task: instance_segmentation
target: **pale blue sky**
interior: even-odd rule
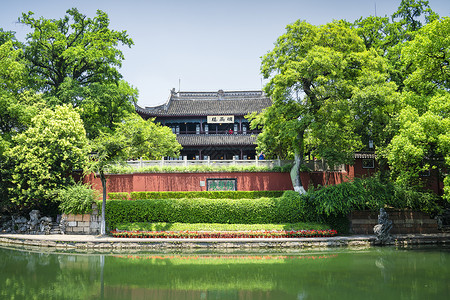
[[[33,11],[37,17],[60,19],[68,8],[77,7],[81,13],[93,18],[97,9],[105,11],[110,17],[112,30],[127,30],[135,45],[130,49],[124,49],[125,60],[121,72],[125,80],[138,89],[140,94],[138,104],[142,106],[152,106],[163,103],[167,100],[171,88],[178,90],[180,78],[182,91],[261,90],[261,79],[260,70],[261,56],[271,50],[277,37],[283,33],[286,25],[300,19],[305,20],[315,25],[324,24],[335,19],[345,19],[350,21],[376,14],[380,16],[391,15],[398,7],[400,0],[275,0],[271,1],[261,0],[227,0],[223,1],[181,0],[156,1],[132,0],[121,1],[111,0],[0,0],[0,28],[17,32],[18,39],[23,41],[28,28],[16,23],[22,12]],[[431,8],[442,16],[450,16],[450,0],[429,0]]]

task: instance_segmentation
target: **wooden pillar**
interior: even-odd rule
[[[243,118],[239,117],[239,131],[241,134],[243,130],[242,127],[242,119]],[[241,151],[242,153],[242,148]]]

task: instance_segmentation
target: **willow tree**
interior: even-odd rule
[[[354,152],[363,148],[362,136],[370,134],[370,124],[379,121],[376,115],[387,112],[377,110],[367,111],[368,107],[360,108],[362,100],[372,99],[385,90],[395,92],[395,84],[386,82],[384,60],[373,50],[367,50],[363,41],[349,25],[341,20],[320,26],[315,26],[300,20],[286,27],[286,33],[279,37],[273,50],[263,57],[261,70],[265,78],[270,79],[264,90],[271,98],[274,104],[262,114],[272,114],[271,118],[254,118],[256,123],[263,119],[264,125],[271,129],[272,138],[277,138],[277,134],[290,142],[289,147],[294,151],[298,174],[306,152],[327,160],[330,165],[353,162]],[[392,101],[392,92],[382,97],[385,106]],[[295,190],[304,191],[298,175]],[[263,132],[263,137],[270,138]],[[376,89],[368,89],[371,85]]]

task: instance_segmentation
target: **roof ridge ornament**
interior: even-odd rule
[[[218,96],[218,100],[224,100],[225,93],[224,92],[222,89],[219,89],[217,94]]]

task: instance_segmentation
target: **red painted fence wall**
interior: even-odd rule
[[[107,192],[157,191],[206,191],[206,186],[200,186],[200,181],[205,181],[209,178],[236,178],[237,190],[242,191],[250,191],[293,190],[292,182],[289,173],[269,172],[253,173],[255,172],[237,172],[233,173],[141,173],[117,175],[107,175]],[[84,178],[84,182],[92,184],[94,188],[100,191],[102,190],[100,178],[91,175]]]
[[[206,186],[200,186],[200,181],[205,181],[209,178],[236,178],[237,182],[237,190],[243,191],[282,190],[292,190],[293,186],[289,173],[269,172],[244,172],[222,173],[150,173],[120,174],[108,175],[107,185],[107,192],[157,191],[206,191]],[[301,172],[301,179],[303,187],[307,190],[309,186],[322,186],[333,185],[348,181],[356,177],[361,177],[370,176],[374,173],[374,169],[364,169],[356,161],[354,166],[347,166],[346,171],[340,172]],[[84,182],[91,183],[98,191],[102,191],[100,179],[92,175],[84,177]]]

